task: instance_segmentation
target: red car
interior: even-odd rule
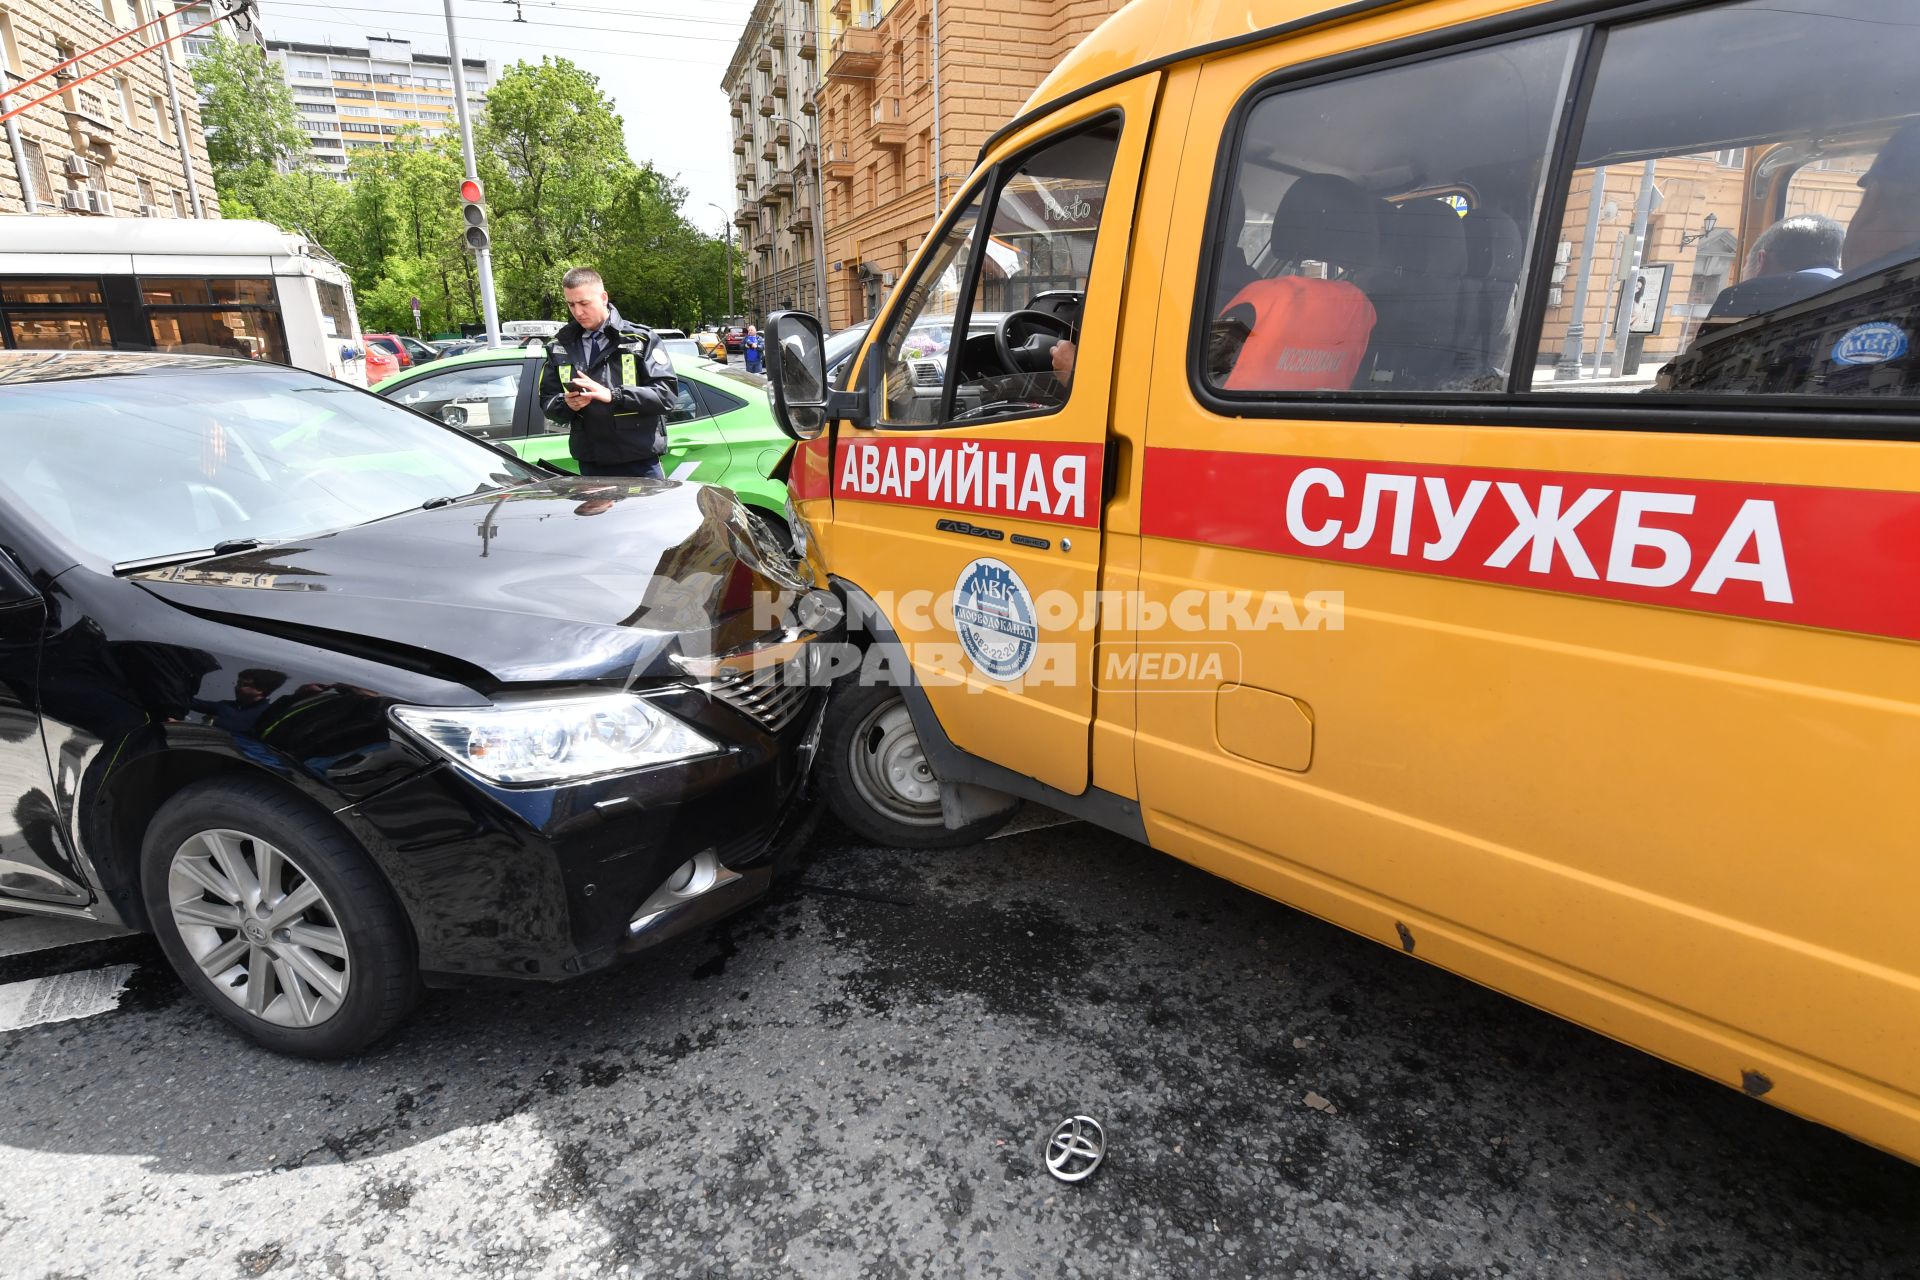
[[[411,367],[414,361],[396,335],[379,333],[362,333],[360,339],[366,355],[367,381],[369,386],[404,369]]]
[[[736,354],[742,351],[745,337],[745,326],[728,325],[723,332],[724,341],[729,354]]]

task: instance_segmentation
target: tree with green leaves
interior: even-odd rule
[[[504,319],[558,319],[566,317],[559,281],[567,267],[590,264],[600,270],[623,313],[637,322],[689,328],[724,311],[729,260],[725,243],[700,231],[684,216],[685,191],[671,178],[628,157],[620,118],[595,77],[564,58],[510,67],[492,89],[476,128],[478,162],[486,185],[496,280]],[[478,285],[456,194],[464,169],[453,137],[430,141],[409,128],[384,148],[357,148],[341,177],[302,163],[307,147],[288,88],[256,48],[221,35],[194,65],[224,215],[262,218],[303,233],[339,258],[352,278],[362,324],[371,331],[410,331],[412,298],[420,298],[424,330],[451,331],[479,319]]]
[[[209,47],[191,62],[192,78],[202,97],[202,119],[223,216],[256,217],[265,188],[272,185],[282,166],[306,153],[308,141],[300,126],[290,89],[257,45],[237,41],[217,27]]]
[[[544,57],[539,64],[520,63],[508,68],[491,88],[477,139],[494,243],[495,280],[503,315],[518,319],[552,316],[561,309],[560,277],[568,267],[590,262],[608,250],[609,217],[634,168],[627,154],[621,122],[596,77],[564,58]]]

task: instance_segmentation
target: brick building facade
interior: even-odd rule
[[[870,318],[993,132],[1013,116],[1063,54],[1123,4],[1122,0],[760,0],[726,79],[734,130],[739,225],[749,284],[749,307],[758,314],[792,305],[815,311],[810,229],[814,141],[818,140],[827,261],[827,324],[834,329]],[[812,127],[784,130],[792,142],[782,143],[782,116]],[[771,46],[777,29],[786,47]]]
[[[11,138],[0,135],[0,213],[32,212],[61,216],[219,217],[218,203],[185,47],[177,40],[82,84],[73,77],[103,67],[181,28],[174,19],[80,60],[71,74],[35,83],[8,100],[14,107],[68,83],[74,87],[13,119],[24,165],[17,164]],[[149,0],[0,0],[0,78],[7,90],[164,12]],[[172,90],[168,86],[163,57],[171,58]]]

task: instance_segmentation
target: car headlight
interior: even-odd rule
[[[793,551],[798,559],[805,560],[809,554],[809,530],[805,520],[801,517],[789,493],[785,500],[785,510]]]
[[[403,726],[458,765],[484,779],[503,784],[554,783],[642,769],[723,752],[723,748],[687,724],[632,693],[621,693],[561,699],[505,703],[476,708],[396,707],[392,714]]]

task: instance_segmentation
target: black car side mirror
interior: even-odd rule
[[[27,572],[10,550],[0,547],[0,611],[26,604],[37,604],[43,601],[42,593],[34,584]]]

